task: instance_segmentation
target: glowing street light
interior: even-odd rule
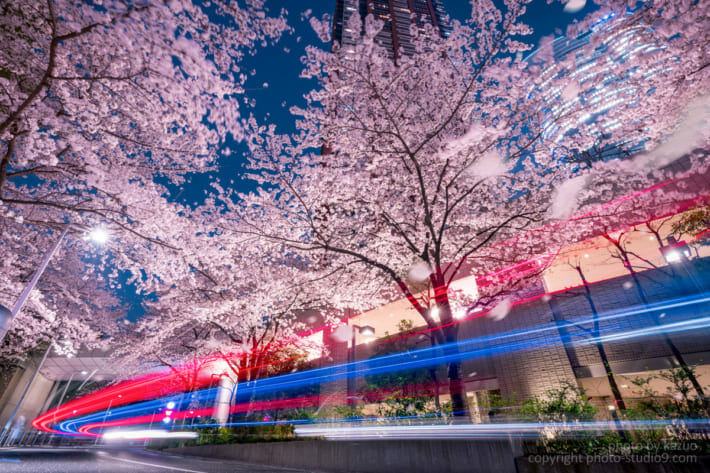
[[[98,244],[102,245],[108,242],[109,238],[109,234],[104,228],[98,227],[93,229],[87,234],[87,238],[93,241]]]
[[[695,289],[701,293],[707,291],[707,289],[702,279],[698,278],[697,273],[690,260],[692,254],[689,245],[684,241],[679,241],[672,235],[667,238],[668,243],[659,249],[667,263],[676,265],[682,269],[695,287]]]
[[[354,325],[353,328],[353,334],[356,328],[357,329],[359,334],[368,337],[374,336],[375,332],[375,331],[374,327],[370,326],[365,326],[359,327],[361,326]]]
[[[87,228],[82,226],[70,223],[66,224],[61,234],[50,250],[44,257],[29,283],[23,290],[11,311],[0,304],[0,342],[1,344],[14,319],[23,307],[30,294],[48,265],[51,259],[61,246],[61,244],[68,232],[73,229],[87,232]],[[99,244],[103,244],[107,242],[109,236],[105,229],[97,228],[88,232],[87,237]]]
[[[439,307],[435,305],[434,307],[430,309],[430,316],[436,321],[440,321],[439,316],[440,310],[439,312]]]
[[[660,248],[660,250],[664,258],[669,264],[682,262],[690,258],[691,254],[689,246],[685,241],[677,241],[674,237],[670,236],[668,239],[668,244]]]

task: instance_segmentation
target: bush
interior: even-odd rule
[[[181,446],[190,446],[224,444],[232,444],[262,442],[285,441],[296,439],[293,424],[268,424],[266,425],[243,426],[233,427],[213,427],[198,429],[199,437],[195,439],[183,443]]]
[[[656,374],[650,374],[645,377],[636,377],[630,381],[638,388],[633,393],[640,396],[640,400],[636,401],[634,407],[628,413],[629,417],[641,419],[658,419],[662,420],[679,419],[701,419],[707,417],[707,413],[701,399],[692,395],[693,390],[688,373],[683,368],[671,368]],[[670,384],[665,395],[660,394],[651,388],[650,384],[653,379],[661,379],[666,381]],[[688,367],[689,371],[697,378],[694,367]]]
[[[525,402],[521,409],[521,414],[529,420],[538,422],[555,423],[582,422],[592,421],[598,410],[588,402],[584,390],[566,381],[560,388],[556,389],[548,390],[545,395],[536,397]]]

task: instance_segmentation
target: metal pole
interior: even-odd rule
[[[59,407],[61,405],[66,394],[70,384],[73,379],[74,373],[73,371],[70,377],[70,378],[65,386],[65,387],[55,408],[55,409]],[[53,421],[54,419],[54,423],[56,423],[56,419],[57,413],[55,410]],[[52,438],[54,438],[56,434],[52,433]],[[60,439],[60,443],[61,441],[63,439]]]
[[[46,255],[35,272],[31,280],[20,295],[13,308],[10,314],[5,316],[4,320],[0,320],[0,343],[2,343],[11,324],[14,319],[22,309],[30,293],[34,288],[53,256],[59,248],[64,238],[71,227],[71,224],[67,224],[52,248]]]
[[[108,407],[103,418],[102,424],[106,423],[107,416],[109,415],[113,400],[113,398],[111,398]],[[98,444],[99,439],[101,439],[104,431],[102,429],[102,433],[97,435],[94,445]],[[101,426],[104,428],[105,430],[105,426]]]
[[[347,403],[351,410],[355,408],[354,390],[355,378],[354,380],[355,373],[355,369],[354,365],[356,360],[355,345],[356,347],[356,331],[358,327],[357,325],[352,325],[352,331],[351,344],[349,352],[348,376],[347,379]]]
[[[148,431],[150,432],[152,430],[152,426],[154,421],[155,416],[155,412],[153,411],[151,414],[151,422],[150,422]],[[151,439],[150,438],[146,438],[144,441],[144,447],[147,447]]]
[[[73,381],[73,377],[75,373],[73,371],[69,379],[66,384],[57,406],[57,407],[61,406],[62,403],[64,398],[65,397],[71,382]],[[56,413],[55,411],[54,420],[56,423]]]
[[[94,375],[98,370],[98,368],[97,368],[92,371],[92,372],[76,390],[77,393],[81,390]]]
[[[36,368],[33,374],[20,399],[14,409],[9,419],[6,424],[0,437],[0,445],[2,445],[3,441],[11,426],[18,411],[20,407],[31,387],[43,364],[52,348],[51,341],[50,344]]]

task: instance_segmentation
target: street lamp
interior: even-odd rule
[[[93,241],[98,244],[102,245],[108,242],[109,238],[109,234],[104,228],[100,227],[96,227],[87,234],[87,238]]]
[[[12,312],[4,306],[0,304],[0,334],[5,334],[9,328],[10,325],[13,318]]]
[[[691,254],[688,244],[684,241],[678,241],[672,236],[667,237],[668,244],[659,248],[662,254],[667,263],[679,263],[690,258]]]
[[[103,426],[101,434],[96,436],[96,441],[95,439],[94,445],[97,445],[99,440],[103,438],[103,435],[105,428],[106,421],[108,416],[112,414],[110,410],[114,399],[112,396],[109,402],[108,407],[105,411],[104,418],[103,416],[102,426]],[[121,395],[117,396],[121,398]]]
[[[695,287],[695,289],[702,293],[706,290],[704,283],[698,278],[696,271],[690,261],[691,252],[689,245],[684,241],[678,241],[674,236],[670,236],[667,238],[668,244],[659,249],[667,263],[672,264],[679,264],[683,269],[690,280]]]
[[[86,227],[70,223],[65,225],[63,230],[59,237],[50,250],[44,257],[29,283],[23,290],[11,311],[0,304],[0,342],[1,344],[12,322],[22,309],[30,293],[34,288],[48,265],[51,259],[60,247],[63,240],[70,230],[76,230],[87,231]],[[87,232],[87,238],[99,244],[104,244],[108,239],[108,234],[105,229],[96,228]]]
[[[369,337],[374,336],[375,332],[374,327],[367,325],[363,326],[353,325],[352,330],[351,346],[349,352],[350,363],[349,364],[349,370],[347,382],[347,397],[348,403],[353,410],[356,404],[356,400],[354,396],[355,374],[355,370],[354,365],[356,361],[356,337],[357,333],[364,336]]]

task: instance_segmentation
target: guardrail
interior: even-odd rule
[[[3,441],[0,447],[5,448],[51,447],[86,447],[94,444],[94,439],[72,437],[46,433],[41,431],[32,429],[33,430],[10,431]]]

